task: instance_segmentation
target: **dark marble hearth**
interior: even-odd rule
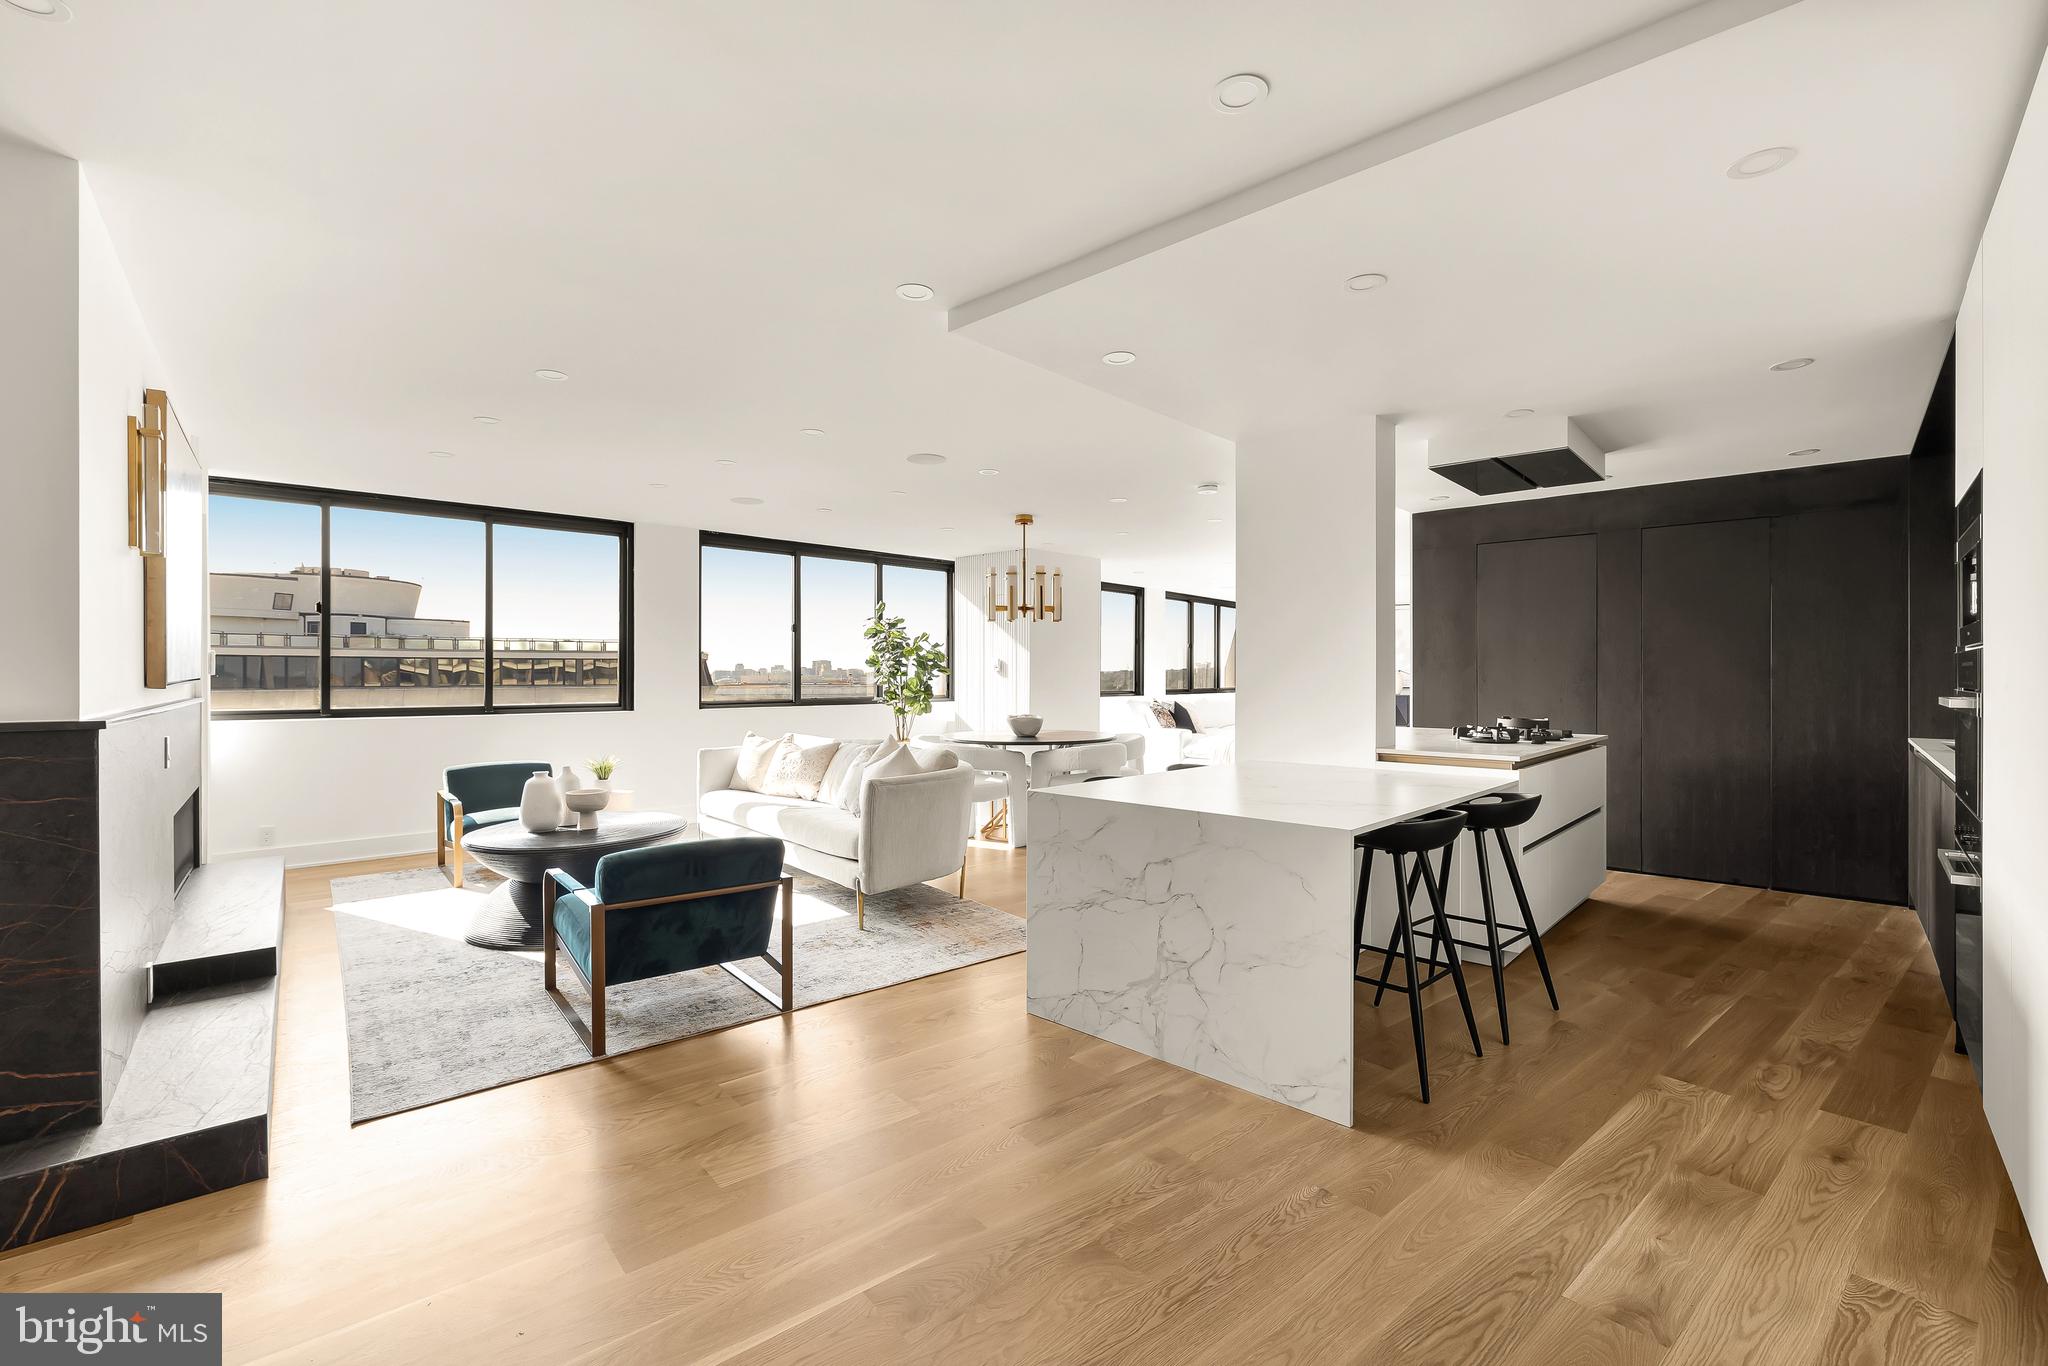
[[[267,1176],[268,1134],[277,988],[271,978],[189,991],[157,1000],[147,1015],[119,1089],[101,1124],[45,1139],[0,1147],[0,1249],[11,1248]]]
[[[98,832],[98,731],[90,729],[0,732],[0,864],[8,883],[0,901],[0,1065],[0,1144],[31,1139],[94,1124],[101,1115],[102,1081]]]

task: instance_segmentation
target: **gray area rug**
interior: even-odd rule
[[[348,1034],[352,1123],[357,1123],[594,1061],[541,982],[541,954],[477,949],[462,940],[476,901],[494,881],[486,876],[462,891],[450,887],[444,869],[425,869],[333,879],[332,886]],[[856,928],[852,891],[800,875],[795,882],[797,1006],[805,1007],[1023,951],[1026,925],[1020,917],[922,885],[868,898],[866,932]],[[610,988],[607,1054],[616,1055],[775,1015],[776,1011],[718,967]],[[572,969],[563,968],[557,983],[583,1019],[588,1020],[588,998]],[[739,967],[773,990],[773,969],[754,959]]]

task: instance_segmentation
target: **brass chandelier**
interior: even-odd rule
[[[1013,622],[1021,616],[1026,620],[1057,623],[1063,619],[1063,589],[1061,572],[1057,567],[1052,570],[1048,587],[1046,566],[1042,564],[1032,567],[1029,560],[1028,531],[1034,520],[1031,513],[1019,513],[1013,518],[1020,531],[1020,551],[1018,564],[1003,571],[1004,586],[1001,599],[997,594],[998,572],[993,566],[987,570],[986,599],[987,619],[992,622],[1000,618]]]

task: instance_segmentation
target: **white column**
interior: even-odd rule
[[[1247,760],[1345,765],[1374,762],[1377,750],[1393,741],[1394,466],[1395,422],[1377,417],[1311,428],[1261,430],[1243,435],[1236,446],[1236,542],[1239,649],[1237,695],[1238,757]]]

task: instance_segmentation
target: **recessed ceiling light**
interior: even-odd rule
[[[1220,485],[1214,482],[1205,482],[1196,485],[1194,491],[1201,495],[1214,495],[1220,493]]]
[[[996,476],[1000,474],[1000,470],[993,468],[981,468],[976,472],[982,476]]]
[[[820,513],[830,513],[834,510],[829,507],[819,507],[815,510]]]
[[[941,532],[953,532],[956,528],[949,526],[943,526],[937,529]]]
[[[1815,363],[1813,357],[1797,357],[1774,364],[1769,367],[1773,372],[1781,372],[1792,371],[1805,368]]]
[[[1211,525],[1222,525],[1224,519],[1218,518],[1211,518],[1206,521]]]
[[[430,450],[427,454],[431,457],[447,459],[455,458],[453,453],[445,450]]]
[[[497,425],[501,421],[498,417],[486,415],[476,415],[472,420],[477,423],[487,425]]]
[[[1754,151],[1740,158],[1728,168],[1726,175],[1732,179],[1750,179],[1767,175],[1790,163],[1797,155],[1797,149],[1787,146],[1775,146]]]
[[[731,467],[737,462],[729,458],[719,458],[714,461],[715,465]]]
[[[1792,459],[1799,459],[1813,456],[1820,453],[1820,448],[1807,448],[1798,450],[1789,453],[1787,458]]]
[[[810,437],[822,437],[825,433],[822,429],[811,427],[800,428],[800,434]]]
[[[567,374],[558,370],[548,369],[537,369],[534,373],[535,378],[549,382],[563,382],[570,378]]]
[[[1383,273],[1369,272],[1351,276],[1345,281],[1347,289],[1356,292],[1363,292],[1373,290],[1387,283],[1389,278]]]
[[[906,490],[898,489],[893,489],[889,492],[894,496],[908,496],[908,492]]]
[[[1509,418],[1521,418],[1533,415],[1534,410],[1529,408],[1516,408],[1506,412],[1505,416]]]
[[[1133,352],[1119,350],[1107,353],[1102,356],[1103,363],[1113,366],[1126,366],[1134,363],[1137,358]]]
[[[744,496],[737,496],[730,499],[731,503],[747,506],[757,506],[763,504],[764,500],[758,497]]]
[[[936,466],[946,463],[946,457],[940,454],[931,452],[917,452],[906,456],[907,462],[915,465],[926,466]]]
[[[1433,495],[1428,500],[1433,502],[1448,501],[1450,496],[1448,495]]]
[[[1128,497],[1112,497],[1108,500],[1111,504],[1120,505],[1129,503]]]
[[[67,22],[73,17],[69,5],[60,0],[3,0],[11,9],[30,17],[59,22]]]
[[[908,282],[898,285],[895,291],[899,297],[911,301],[925,301],[934,297],[934,291],[930,286],[920,283]]]
[[[1269,93],[1270,85],[1263,77],[1249,73],[1240,73],[1225,78],[1216,85],[1213,94],[1215,108],[1224,112],[1237,112],[1256,104]]]
[[[654,489],[665,489],[670,486],[664,482],[650,482],[648,487]]]

